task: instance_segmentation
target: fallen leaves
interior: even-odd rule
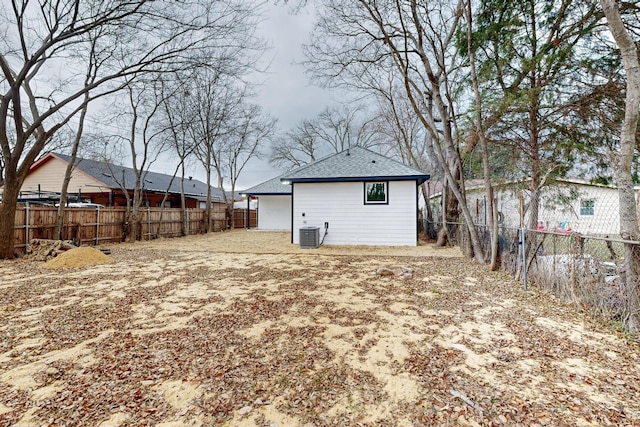
[[[635,425],[640,409],[636,398],[640,385],[636,360],[638,348],[543,293],[524,294],[518,285],[457,258],[446,259],[354,254],[233,255],[191,247],[178,250],[167,240],[165,250],[159,244],[112,248],[118,264],[56,274],[42,273],[33,262],[4,263],[0,327],[0,424],[54,425],[154,425],[160,423],[207,425],[240,422],[258,425],[469,425]],[[36,385],[19,389],[8,381],[18,371]],[[76,345],[86,349],[84,360],[63,353]]]

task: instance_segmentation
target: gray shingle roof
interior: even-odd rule
[[[240,192],[244,195],[291,195],[291,186],[282,183],[281,181],[282,175]]]
[[[425,172],[359,146],[356,146],[336,154],[324,158],[284,174],[281,178],[282,181],[299,182],[357,181],[364,180],[416,180],[421,183],[429,179],[430,175]]]
[[[291,194],[291,186],[283,184],[284,181],[293,182],[320,182],[343,181],[382,180],[416,180],[421,183],[429,179],[430,175],[418,169],[406,165],[402,163],[364,148],[357,146],[329,156],[286,173],[278,177],[271,179],[241,192],[244,195],[286,195]]]
[[[75,167],[79,169],[105,184],[112,189],[121,189],[121,183],[124,182],[124,187],[129,190],[133,190],[135,183],[135,171],[131,168],[88,159],[83,159],[77,158]],[[173,194],[180,194],[181,190],[180,182],[182,178],[177,176],[171,183],[172,176],[150,171],[144,175],[144,190],[164,193],[169,187],[169,192]],[[185,195],[194,198],[204,200],[206,199],[207,189],[206,183],[193,179],[184,179]],[[221,190],[215,187],[211,187],[213,200],[224,200]],[[58,157],[67,162],[71,160],[70,156],[54,153]]]

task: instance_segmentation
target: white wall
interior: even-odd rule
[[[546,228],[553,231],[558,227],[559,223],[565,221],[569,222],[571,229],[584,234],[598,235],[615,234],[619,233],[619,202],[617,190],[613,188],[574,184],[559,184],[542,188],[539,219],[543,221]],[[498,208],[504,218],[504,227],[519,227],[519,213],[518,190],[497,190]],[[479,224],[483,224],[485,216],[484,197],[482,190],[472,190],[467,192],[469,207]],[[594,215],[581,215],[580,208],[581,200],[590,199],[595,200]],[[528,204],[529,196],[529,191],[524,191],[524,202]],[[528,224],[529,212],[525,212],[525,224]],[[476,217],[476,205],[479,213]]]
[[[289,231],[291,228],[291,196],[273,195],[275,196],[258,196],[258,229],[268,231]]]
[[[299,244],[299,228],[306,226],[320,226],[320,239],[324,233],[324,223],[329,222],[328,234],[324,242],[325,245],[346,245],[417,246],[417,202],[415,181],[390,181],[388,189],[388,205],[364,205],[364,182],[300,183],[293,184],[294,219],[293,228],[293,243]]]
[[[36,170],[31,172],[26,178],[21,188],[22,191],[37,191],[39,184],[42,191],[60,192],[66,169],[67,163],[57,158],[52,158]],[[83,193],[92,193],[109,190],[104,187],[100,190],[98,187],[101,183],[79,169],[73,169],[72,176],[68,188],[69,192],[75,193],[79,190]]]

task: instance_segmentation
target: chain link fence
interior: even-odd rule
[[[625,245],[631,245],[627,252],[640,259],[640,243],[624,241],[618,238],[620,230],[618,189],[613,186],[593,184],[585,181],[560,179],[532,192],[529,181],[494,184],[494,194],[499,223],[499,247],[501,268],[522,282],[525,287],[529,284],[545,288],[581,307],[596,311],[604,318],[610,320],[623,320],[629,313],[630,301],[637,299],[625,285]],[[484,183],[468,181],[465,188],[467,203],[477,229],[487,259],[490,255],[490,235],[488,227],[491,205],[487,199]],[[472,255],[468,230],[465,224],[447,221],[448,240],[451,244],[460,246],[467,255]],[[429,207],[433,218],[442,219],[442,192],[429,197]],[[429,237],[434,239],[442,223],[425,221],[422,228]]]
[[[623,321],[627,314],[629,297],[626,293],[625,282],[624,244],[635,245],[635,254],[640,254],[640,243],[624,241],[610,236],[587,235],[576,232],[552,231],[541,229],[531,230],[501,225],[499,229],[499,255],[501,269],[523,283],[524,288],[530,285],[547,289],[559,297],[576,304],[578,308],[588,310],[595,313],[604,320]],[[464,223],[446,222],[449,241],[452,245],[458,246],[470,257],[472,253],[469,232]],[[489,259],[491,246],[489,228],[484,225],[476,225],[486,260]],[[431,223],[425,220],[423,226],[424,232],[441,229],[441,223]],[[640,255],[637,260],[640,264]]]

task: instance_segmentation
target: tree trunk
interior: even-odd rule
[[[10,174],[5,181],[4,185],[4,189],[2,197],[2,202],[0,202],[0,259],[10,259],[15,258],[16,254],[15,249],[15,216],[17,208],[17,201],[19,194],[21,183],[12,179]]]
[[[181,202],[181,220],[182,226],[181,228],[183,237],[189,235],[189,225],[187,221],[187,212],[184,183],[185,175],[185,170],[184,159],[182,159],[181,164],[181,196],[180,194]]]
[[[211,171],[210,167],[207,171],[207,181],[206,179],[207,187],[207,192],[205,212],[206,220],[206,233],[210,233],[212,230],[211,206],[211,200],[212,202],[211,195]]]
[[[612,0],[600,0],[603,9],[610,29],[621,52],[627,79],[625,107],[625,115],[621,130],[621,140],[616,171],[617,184],[619,193],[621,237],[626,240],[638,241],[640,237],[636,204],[633,187],[632,172],[633,157],[636,146],[636,133],[638,125],[640,97],[640,65],[636,44],[622,22],[617,4]],[[628,330],[633,333],[640,333],[640,297],[639,292],[640,282],[640,245],[628,243],[624,247],[626,312],[625,324]]]
[[[443,186],[442,197],[444,197],[442,221],[442,226],[438,233],[438,237],[436,242],[435,247],[442,247],[455,243],[450,241],[451,239],[447,222],[449,221],[458,223],[460,214],[458,201],[454,194],[450,190],[449,184],[445,181]],[[459,169],[455,169],[456,173],[455,177],[456,181],[460,179]]]
[[[141,197],[140,190],[136,187],[132,198],[130,198],[130,205],[127,210],[127,224],[128,224],[126,240],[128,242],[134,242],[139,239],[140,225],[140,209]]]
[[[489,218],[490,254],[490,270],[495,272],[498,268],[498,228],[497,209],[494,198],[494,194],[491,179],[491,174],[488,144],[484,127],[484,122],[482,112],[482,102],[475,64],[475,51],[473,47],[472,36],[472,16],[471,1],[467,0],[465,7],[467,17],[467,48],[469,56],[471,74],[475,100],[476,114],[476,132],[480,141],[482,150],[483,177],[485,184],[485,194],[489,208]]]
[[[63,223],[68,196],[68,186],[72,176],[72,172],[75,166],[80,137],[82,124],[81,124],[75,139],[70,160],[66,168],[61,189],[60,197],[57,214],[54,233],[54,239],[63,240]],[[82,123],[86,109],[85,108],[80,119]]]
[[[227,205],[229,210],[231,221],[231,230],[235,229],[235,205],[234,207],[235,201],[235,183],[232,179],[231,184],[231,201],[227,200]]]

